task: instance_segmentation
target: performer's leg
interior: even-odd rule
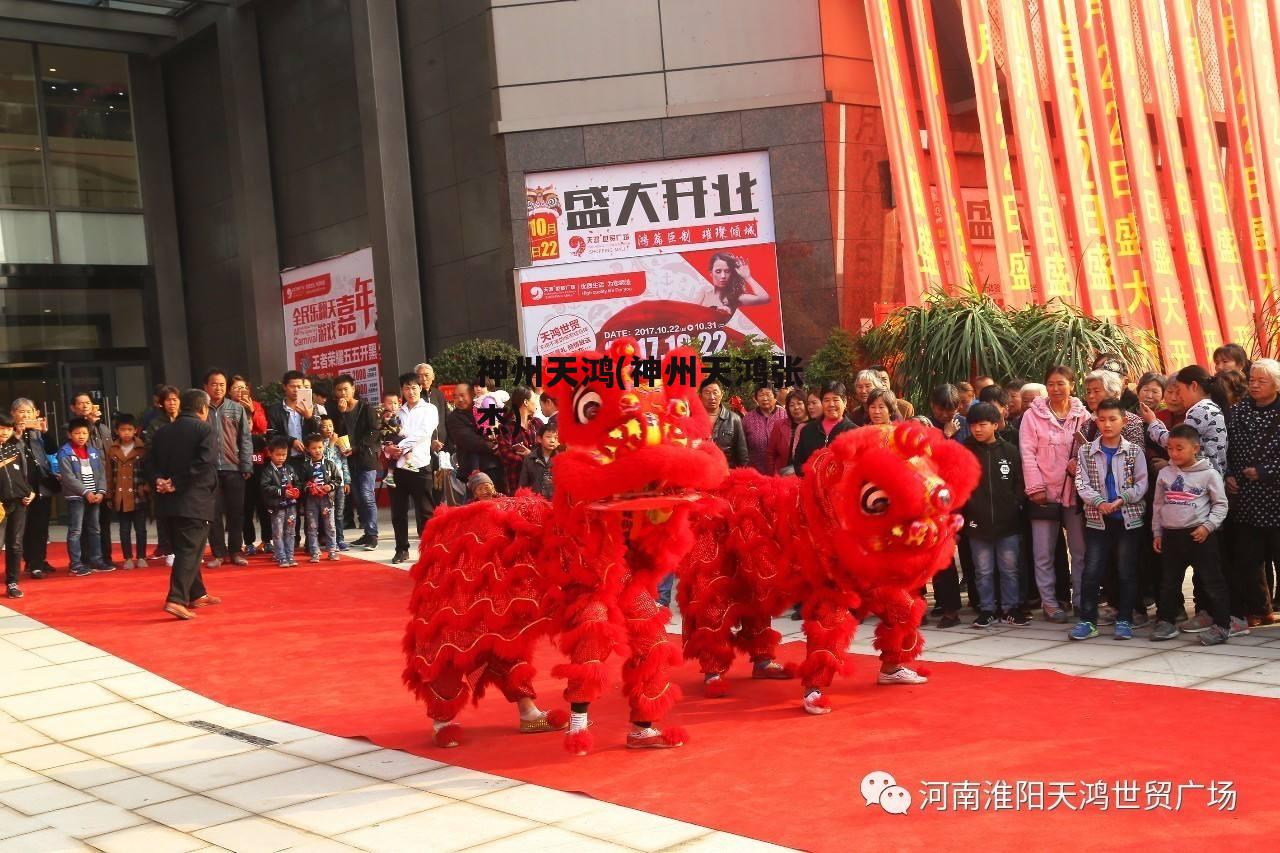
[[[567,750],[579,755],[588,754],[592,744],[588,715],[589,704],[601,694],[609,681],[604,661],[616,650],[625,649],[626,635],[621,614],[615,605],[612,609],[602,598],[582,596],[572,602],[565,617],[566,628],[559,638],[560,651],[569,657],[570,662],[557,664],[550,673],[567,681],[564,697],[571,705],[570,725],[565,744]]]
[[[772,628],[770,614],[758,611],[751,615],[743,615],[740,620],[741,626],[733,642],[747,654],[753,664],[752,677],[758,679],[789,679],[795,676],[794,667],[786,667],[775,661],[777,647],[781,639],[781,634]]]
[[[880,652],[881,666],[878,683],[883,685],[898,684],[921,684],[927,681],[926,675],[915,671],[909,666],[924,650],[924,641],[919,629],[926,607],[925,601],[905,589],[894,592],[887,592],[873,603],[872,609],[881,620],[875,631],[875,648]]]
[[[653,727],[653,723],[673,707],[680,699],[680,689],[669,681],[669,669],[680,662],[681,654],[666,633],[667,612],[658,606],[647,584],[634,579],[623,591],[621,598],[631,653],[622,670],[623,688],[630,702],[634,730],[628,737],[628,747],[668,747],[681,745],[686,738],[684,732],[674,727],[664,732]]]
[[[848,649],[858,623],[849,609],[858,604],[841,598],[819,596],[806,604],[804,628],[807,640],[807,655],[797,671],[802,679],[805,711],[814,714],[827,714],[831,709],[829,701],[822,693],[830,684],[836,674],[847,674],[851,668]]]
[[[723,676],[731,665],[735,655],[732,632],[736,620],[733,614],[738,610],[730,599],[730,578],[723,574],[710,575],[714,568],[698,569],[697,574],[681,575],[681,583],[676,592],[680,600],[683,641],[683,657],[698,660],[704,679],[706,695],[715,699],[727,693],[727,683]]]
[[[461,727],[452,722],[465,705],[471,694],[463,673],[451,668],[445,668],[433,680],[418,685],[418,695],[426,701],[428,714],[433,720],[434,741],[438,747],[457,747],[461,739]]]
[[[531,683],[536,671],[528,661],[513,661],[494,658],[490,660],[483,675],[483,679],[499,688],[507,700],[517,706],[520,719],[520,732],[532,733],[562,730],[568,726],[568,715],[561,709],[555,709],[549,712],[541,711],[536,704],[536,692]]]

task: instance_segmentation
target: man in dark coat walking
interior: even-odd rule
[[[180,415],[170,426],[158,432],[148,453],[154,478],[155,510],[158,518],[167,518],[170,526],[174,556],[169,593],[163,609],[180,620],[192,619],[196,608],[220,603],[220,599],[208,594],[202,581],[201,562],[215,510],[215,493],[217,485],[216,448],[213,431],[208,422],[210,400],[207,393],[198,389],[189,389],[180,396]]]

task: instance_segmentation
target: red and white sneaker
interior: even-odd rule
[[[803,702],[803,710],[807,713],[815,715],[824,715],[832,712],[832,708],[830,704],[830,700],[819,691],[815,690],[805,696]]]
[[[905,666],[902,666],[890,673],[880,672],[877,677],[877,685],[918,685],[928,683],[928,678]]]
[[[626,745],[630,749],[666,749],[682,746],[684,741],[682,734],[677,730],[664,731],[652,727],[641,730],[634,730],[628,733]]]

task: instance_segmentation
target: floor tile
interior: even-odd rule
[[[283,722],[275,721],[265,722],[243,727],[239,729],[242,733],[273,741],[277,744],[283,744],[312,737],[321,734],[320,732]]]
[[[191,792],[146,776],[139,776],[128,779],[92,788],[85,791],[99,799],[130,810],[136,810],[142,807],[187,796]]]
[[[1248,668],[1257,664],[1257,659],[1253,658],[1223,655],[1200,655],[1201,646],[1191,650],[1163,652],[1122,664],[1125,669],[1198,676],[1202,679],[1219,677]]]
[[[184,722],[197,720],[210,723],[234,730],[242,730],[246,727],[269,721],[265,717],[235,708],[225,707],[220,707],[183,715],[177,718]]]
[[[1243,681],[1262,684],[1280,685],[1280,662],[1270,662],[1254,661],[1253,665],[1239,671],[1232,673],[1227,677],[1234,681]]]
[[[723,832],[715,831],[667,849],[674,853],[723,853],[785,853],[791,849],[755,839]]]
[[[1122,666],[1098,668],[1084,675],[1086,677],[1141,684],[1175,687],[1188,687],[1205,680],[1205,676],[1181,674],[1166,672],[1129,669]]]
[[[283,823],[324,836],[334,836],[449,804],[454,801],[441,796],[389,783],[380,783],[372,786],[308,801],[267,813],[266,816]]]
[[[48,627],[9,635],[5,638],[7,642],[21,649],[28,650],[64,643],[76,642],[75,638],[60,631]]]
[[[175,741],[207,735],[205,731],[171,721],[163,721],[89,737],[71,741],[69,745],[100,757],[106,757]]]
[[[101,686],[126,699],[138,699],[181,689],[179,685],[148,672],[141,672],[134,674],[116,677],[97,681]]]
[[[155,778],[192,791],[199,792],[233,785],[267,776],[271,776],[308,766],[310,762],[296,756],[279,753],[271,749],[259,749],[253,751],[188,765],[155,774]]]
[[[75,684],[0,698],[0,708],[19,720],[53,715],[118,702],[119,697],[95,684]]]
[[[185,717],[198,712],[211,711],[222,707],[220,703],[194,692],[182,690],[136,699],[136,703],[162,716],[174,719]]]
[[[1197,685],[1192,689],[1209,690],[1245,695],[1280,699],[1280,685],[1221,679],[1204,681]]]
[[[470,801],[475,804],[543,823],[557,823],[603,807],[607,804],[588,796],[530,784],[523,784],[479,796]]]
[[[48,777],[74,788],[82,790],[119,781],[137,776],[135,772],[101,759],[92,759],[43,771]]]
[[[187,833],[236,820],[248,816],[247,812],[231,805],[202,796],[196,795],[141,808],[137,813],[153,821]]]
[[[112,832],[145,823],[143,818],[118,806],[103,802],[92,802],[43,814],[40,818],[56,828],[73,837],[82,839]]]
[[[205,734],[199,737],[180,740],[136,750],[113,754],[110,760],[142,773],[156,773],[186,765],[202,762],[259,749],[254,745],[218,734]]]
[[[288,826],[274,822],[259,816],[252,816],[246,818],[196,831],[194,835],[235,853],[272,853],[290,848],[308,840],[308,834]]]
[[[622,853],[635,849],[614,844],[603,840],[582,835],[555,826],[542,826],[468,849],[467,853]]]
[[[7,807],[0,806],[0,840],[30,833],[48,828],[48,824],[40,820],[38,816],[27,816]]]
[[[88,840],[94,847],[106,853],[138,853],[143,850],[147,853],[190,853],[206,846],[206,842],[164,826],[153,824],[146,824],[123,830],[94,837]]]
[[[102,657],[58,665],[56,669],[78,682],[85,681],[93,681],[142,672],[139,667],[120,658],[114,657]]]
[[[706,834],[710,831],[704,827],[694,825],[620,806],[611,805],[559,823],[561,827],[583,834],[647,851],[658,851]]]
[[[1083,665],[1054,663],[1029,660],[1022,658],[1012,658],[992,663],[991,667],[1014,670],[1034,670],[1038,669],[1053,671],[1069,675],[1078,675],[1093,671],[1095,667]]]
[[[0,750],[7,750],[16,751],[52,743],[49,738],[36,730],[20,722],[0,724]]]
[[[94,797],[60,783],[50,781],[0,793],[0,802],[26,815],[35,815],[92,802]]]
[[[161,717],[130,702],[117,703],[29,720],[27,724],[57,741],[67,741],[160,721]]]
[[[457,799],[464,800],[483,794],[522,784],[516,780],[455,766],[447,766],[439,769],[401,779],[399,783]]]
[[[0,680],[0,697],[7,697],[76,684],[83,682],[91,682],[92,678],[80,676],[66,670],[61,666],[46,666],[41,668],[22,671],[16,677]],[[0,710],[5,710],[1,702]]]
[[[336,737],[332,735],[324,734],[280,745],[274,749],[319,762],[327,762],[377,750],[377,745],[361,739]]]
[[[1037,652],[1021,655],[1021,659],[1036,661],[1074,664],[1098,667],[1115,665],[1156,653],[1150,643],[1139,640],[1124,642],[1113,641],[1109,636],[1100,636],[1092,640],[1071,642]]]
[[[534,828],[535,824],[526,820],[466,803],[454,803],[341,835],[336,840],[355,845],[375,853],[400,853],[410,849],[424,853],[447,853],[472,847]]]
[[[976,631],[975,636],[962,642],[949,645],[945,649],[948,654],[962,653],[968,655],[987,655],[999,658],[1014,657],[1039,651],[1055,646],[1057,642],[1053,640],[985,636]]]
[[[309,800],[357,789],[372,784],[375,780],[333,767],[314,765],[304,768],[208,791],[207,795],[256,813],[262,813]]]
[[[383,780],[397,780],[407,776],[444,767],[445,763],[396,750],[380,749],[332,762],[334,766]]]
[[[14,837],[0,842],[0,853],[77,853],[81,851],[92,851],[92,848],[59,830],[51,828],[37,832]]]
[[[36,784],[46,781],[46,777],[42,774],[12,763],[4,759],[0,759],[0,792],[3,792]]]
[[[926,649],[920,660],[932,662],[942,662],[961,663],[976,666],[987,666],[1003,658],[997,655],[981,654],[951,653],[945,649],[937,651]]]
[[[41,772],[45,770],[90,759],[91,756],[59,743],[55,743],[18,751],[6,753],[5,758],[12,763],[25,767],[31,770]]]
[[[85,643],[78,642],[76,643],[66,643],[39,648],[32,650],[37,654],[51,663],[60,664],[94,659],[108,656],[107,652]]]

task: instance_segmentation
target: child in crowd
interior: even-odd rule
[[[24,597],[19,582],[27,508],[36,497],[32,483],[35,479],[37,472],[15,432],[14,420],[7,413],[0,413],[0,510],[0,523],[4,530],[6,596],[14,600]]]
[[[387,488],[395,488],[394,476],[395,464],[386,454],[386,450],[389,445],[398,444],[401,438],[401,424],[398,412],[401,404],[398,392],[394,391],[388,391],[383,394],[381,406],[378,411],[379,419],[379,437],[383,452],[381,457],[385,473],[382,484]]]
[[[339,559],[336,538],[336,524],[334,514],[334,494],[341,486],[341,475],[335,464],[326,455],[326,442],[321,434],[312,434],[305,437],[306,457],[300,464],[303,496],[303,508],[306,524],[306,545],[311,563],[320,563],[322,550],[327,550],[329,559],[335,561]]]
[[[1191,566],[1208,595],[1213,624],[1200,635],[1200,643],[1207,646],[1225,643],[1229,636],[1249,633],[1245,620],[1230,617],[1227,586],[1221,566],[1218,532],[1227,516],[1228,501],[1222,477],[1207,459],[1199,458],[1201,443],[1199,432],[1188,423],[1169,430],[1167,444],[1169,464],[1160,471],[1155,484],[1152,520],[1153,547],[1163,557],[1157,622],[1152,630],[1151,641],[1169,640],[1179,635],[1174,619],[1183,606],[1183,582],[1187,565]]]
[[[475,471],[468,479],[467,487],[470,501],[477,501],[495,499],[497,495],[496,488],[491,478],[483,472]]]
[[[347,457],[343,455],[337,445],[337,440],[332,416],[325,415],[321,420],[321,434],[324,439],[324,457],[332,462],[337,470],[340,480],[333,492],[334,515],[336,534],[336,546],[339,551],[348,551],[351,547],[345,542],[344,527],[342,522],[347,496],[350,492],[351,476]]]
[[[57,456],[62,494],[68,505],[69,518],[66,544],[71,564],[70,573],[78,577],[115,570],[101,552],[101,540],[99,526],[100,508],[107,491],[105,460],[98,449],[89,445],[91,426],[87,419],[74,417],[67,426],[68,441],[60,450]]]
[[[293,547],[296,537],[296,514],[297,502],[301,494],[297,469],[289,462],[290,440],[287,436],[275,436],[267,443],[267,454],[268,460],[261,473],[259,482],[262,496],[271,520],[271,537],[277,566],[292,567],[298,565],[293,558]]]
[[[1094,440],[1082,446],[1079,452],[1076,485],[1086,515],[1086,550],[1081,599],[1081,619],[1068,635],[1074,640],[1085,640],[1097,636],[1099,588],[1109,560],[1114,560],[1118,576],[1117,617],[1114,627],[1114,640],[1132,640],[1132,618],[1137,590],[1137,562],[1148,480],[1147,466],[1143,449],[1124,439],[1125,411],[1119,399],[1107,398],[1097,405],[1094,418],[1100,435]]]
[[[1019,447],[1001,436],[998,429],[1003,416],[992,403],[977,403],[970,407],[967,419],[971,432],[964,445],[976,455],[981,468],[981,479],[964,509],[966,537],[974,563],[980,613],[972,627],[985,628],[997,623],[995,573],[999,573],[1000,602],[1003,610],[1002,621],[1016,625],[1028,625],[1030,620],[1020,607],[1019,572],[1025,491]]]
[[[558,428],[546,423],[539,434],[538,447],[523,460],[518,483],[518,488],[528,488],[550,500],[553,493],[553,485],[551,465],[552,458],[559,448]]]
[[[138,433],[138,424],[130,413],[118,413],[115,419],[116,438],[107,450],[108,485],[109,504],[118,517],[124,569],[146,568],[147,526],[147,485],[143,469],[146,449]],[[134,538],[137,542],[136,560],[134,556]]]

